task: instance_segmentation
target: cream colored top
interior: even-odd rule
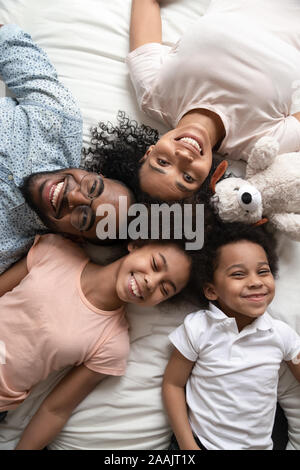
[[[248,1],[233,2],[230,8],[224,1],[214,1],[205,15],[188,30],[173,48],[154,43],[143,45],[129,54],[126,60],[141,109],[153,118],[157,119],[174,128],[185,113],[195,108],[206,108],[218,114],[223,122],[227,134],[218,152],[231,158],[247,160],[250,152],[257,140],[264,135],[274,136],[279,142],[281,152],[300,151],[300,122],[290,114],[295,104],[300,108],[300,103],[295,103],[300,86],[300,33],[295,32],[295,13],[300,17],[300,4],[293,1],[272,3],[251,1],[252,9]],[[276,25],[280,23],[280,16],[285,29],[277,33]],[[287,8],[287,4],[292,4],[294,9]],[[263,20],[267,16],[268,20]]]

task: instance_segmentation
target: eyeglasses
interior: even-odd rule
[[[70,221],[73,227],[79,231],[88,231],[93,226],[95,219],[95,214],[90,205],[79,205],[72,210],[71,214]],[[104,189],[104,182],[102,176],[92,173],[83,177],[80,183],[80,193],[87,198],[91,199],[91,205],[92,200],[100,196]]]

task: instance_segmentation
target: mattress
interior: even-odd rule
[[[148,118],[138,109],[124,60],[128,50],[129,24],[131,0],[0,0],[0,23],[16,23],[31,34],[34,40],[46,51],[57,70],[60,78],[71,90],[80,104],[84,123],[84,146],[89,145],[90,129],[100,120],[115,122],[118,110],[126,111],[130,117],[155,127],[162,133],[168,129]],[[162,376],[171,350],[168,334],[182,322],[185,315],[196,309],[194,304],[184,301],[141,310],[135,306],[128,307],[131,348],[127,370],[123,377],[107,377],[74,411],[66,426],[49,446],[51,450],[84,449],[139,450],[164,449],[168,447],[171,432],[162,402],[161,393]],[[279,236],[280,269],[276,296],[272,304],[272,311],[274,316],[287,322],[300,333],[300,269],[300,244]],[[35,388],[26,400],[18,409],[9,413],[5,423],[0,425],[0,449],[13,449],[26,425],[44,398],[66,372],[65,370],[53,374]],[[172,45],[196,18],[203,14],[210,0],[165,0],[162,6],[163,40],[166,45]],[[300,386],[286,367],[282,366],[280,373],[279,397],[289,419],[289,438],[288,449],[300,449]],[[89,253],[96,260],[107,260],[116,255],[116,249],[101,248],[90,248]],[[233,163],[229,169],[237,174],[243,171],[243,164]],[[3,97],[8,91],[0,81],[0,93]]]

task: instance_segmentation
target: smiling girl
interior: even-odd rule
[[[178,293],[187,285],[192,269],[192,260],[179,243],[172,242],[146,241],[138,245],[131,242],[128,246],[129,254],[106,266],[97,265],[90,261],[85,253],[78,245],[58,235],[50,234],[37,237],[26,258],[17,263],[0,277],[0,340],[5,344],[6,352],[5,363],[0,365],[0,415],[15,408],[26,399],[34,385],[43,380],[53,371],[70,365],[74,366],[48,396],[28,425],[18,445],[17,449],[42,449],[57,434],[67,421],[72,411],[99,382],[108,375],[124,375],[129,348],[128,326],[125,315],[126,303],[134,303],[142,306],[154,306]]]
[[[203,309],[187,316],[183,324],[169,336],[175,347],[164,376],[163,387],[164,401],[177,442],[173,448],[205,450],[272,450],[271,434],[276,410],[278,373],[282,360],[286,361],[293,374],[300,382],[300,336],[284,322],[272,318],[267,310],[275,294],[274,276],[278,267],[273,239],[264,232],[262,227],[246,228],[241,224],[229,224],[215,228],[204,248],[203,258],[199,263]]]

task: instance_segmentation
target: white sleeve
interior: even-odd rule
[[[283,344],[283,354],[284,352],[283,359],[285,361],[289,361],[296,357],[300,351],[300,337],[289,325],[284,322],[279,320],[275,320],[278,331]]]
[[[279,152],[280,154],[300,151],[300,123],[296,117],[290,115],[281,120],[275,127],[271,133],[271,136],[275,138],[279,143]]]
[[[189,360],[195,362],[199,356],[201,344],[201,337],[204,330],[204,326],[202,321],[202,316],[197,313],[192,313],[185,318],[184,323],[169,335],[169,339],[180,353]]]
[[[140,108],[142,109],[143,98],[149,90],[154,82],[166,56],[169,52],[170,48],[159,43],[147,43],[132,51],[126,58],[126,63],[128,67],[131,79],[136,93],[136,97]]]

